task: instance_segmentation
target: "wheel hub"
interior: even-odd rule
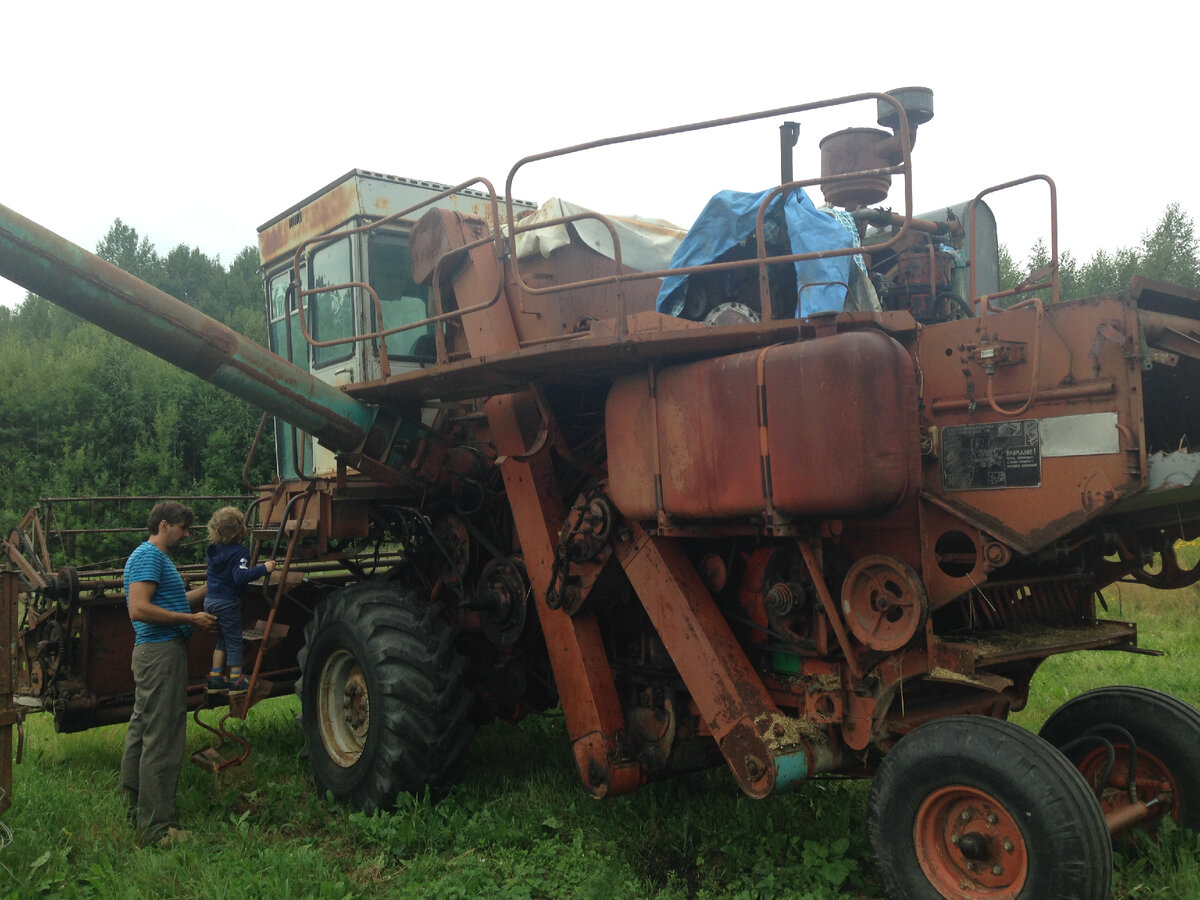
[[[961,836],[957,846],[965,859],[975,862],[981,862],[987,859],[991,855],[990,840],[987,836],[977,832],[971,832]]]
[[[999,802],[983,791],[964,785],[944,787],[927,797],[918,810],[914,823],[914,839],[919,863],[932,886],[947,898],[990,898],[994,900],[1013,900],[1020,894],[1028,875],[1028,859],[1025,841],[1017,822]]]
[[[1177,817],[1178,813],[1174,800],[1180,793],[1169,768],[1156,756],[1139,747],[1136,754],[1136,779],[1134,792],[1141,803],[1151,804],[1153,810],[1147,818],[1136,823],[1138,828],[1153,833],[1164,816]],[[1107,755],[1104,749],[1097,748],[1084,757],[1078,766],[1085,779],[1097,790],[1102,810],[1107,818],[1132,803],[1129,789],[1130,749],[1128,745],[1113,743],[1115,755],[1108,781],[1102,785],[1101,780],[1107,770]]]
[[[344,698],[343,711],[347,725],[357,735],[364,739],[369,719],[369,700],[364,679],[360,670],[351,673],[344,690]]]
[[[368,686],[361,666],[353,655],[343,649],[331,653],[320,673],[317,696],[317,712],[320,736],[328,757],[340,767],[348,768],[356,764],[362,755],[370,731],[370,700]]]

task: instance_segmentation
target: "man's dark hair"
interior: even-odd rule
[[[164,501],[155,505],[150,512],[147,523],[149,535],[153,536],[157,533],[162,522],[172,525],[182,524],[186,527],[190,528],[194,521],[194,513],[190,508],[174,501]]]

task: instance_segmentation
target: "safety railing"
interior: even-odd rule
[[[886,93],[867,92],[826,100],[597,140],[522,158],[512,167],[506,180],[506,194],[511,196],[515,177],[522,168],[533,163],[610,146],[729,126],[872,100],[887,104],[893,109],[897,122],[895,134],[900,163],[880,168],[820,176],[782,184],[769,192],[760,205],[756,221],[756,259],[641,272],[620,272],[618,239],[613,224],[600,215],[613,237],[615,271],[612,275],[535,288],[522,279],[515,243],[517,230],[511,203],[506,204],[508,223],[508,250],[514,283],[530,296],[604,285],[618,286],[628,282],[673,276],[751,268],[758,268],[761,314],[764,321],[771,321],[771,308],[768,273],[771,266],[817,259],[856,255],[864,251],[858,246],[805,253],[767,256],[764,231],[766,211],[774,198],[799,188],[850,181],[868,177],[902,175],[904,182],[904,217],[894,236],[872,249],[888,249],[904,238],[912,220],[911,135],[907,113],[898,100]],[[623,293],[617,293],[617,340],[625,336],[627,328]],[[575,216],[538,224],[545,227],[569,221]]]
[[[970,293],[972,306],[978,309],[975,315],[986,316],[991,309],[991,301],[1010,296],[1018,296],[1049,288],[1051,292],[1051,303],[1059,301],[1059,266],[1057,224],[1057,195],[1055,182],[1046,175],[1034,174],[987,188],[977,194],[970,206],[969,223],[970,256]],[[976,267],[974,258],[977,234],[977,209],[985,196],[1036,181],[1045,181],[1049,191],[1050,231],[1050,260],[1014,287],[982,296],[977,293]]]
[[[396,333],[433,326],[438,363],[448,361],[444,327],[447,322],[493,307],[503,295],[504,259],[508,258],[513,285],[529,297],[610,285],[616,288],[616,340],[626,339],[628,330],[623,284],[672,276],[757,268],[759,275],[759,296],[762,321],[772,321],[769,273],[771,266],[862,254],[863,248],[855,246],[802,253],[768,255],[764,230],[766,211],[774,199],[799,189],[872,177],[902,176],[904,184],[904,213],[895,215],[896,232],[884,242],[872,246],[872,252],[886,250],[904,240],[912,226],[911,132],[907,113],[897,99],[887,93],[867,92],[836,98],[600,139],[525,157],[512,166],[506,179],[503,218],[500,211],[501,201],[490,181],[481,177],[450,187],[409,207],[369,223],[307,239],[295,248],[286,314],[286,346],[291,346],[291,321],[294,313],[306,343],[316,348],[376,340],[380,342],[379,359],[381,377],[391,376],[385,338]],[[785,183],[771,190],[761,203],[755,224],[755,258],[649,271],[625,271],[619,233],[613,221],[600,213],[588,211],[523,225],[518,223],[512,198],[514,181],[519,171],[533,164],[606,147],[707,130],[868,101],[890,106],[895,116],[894,136],[889,141],[900,161],[880,168],[819,176]],[[486,196],[491,218],[489,233],[448,253],[433,266],[429,316],[419,320],[329,340],[319,340],[308,331],[306,299],[322,292],[361,288],[373,308],[376,322],[383,324],[382,303],[376,289],[361,280],[304,289],[299,280],[307,249],[335,238],[367,232],[412,219],[422,210],[478,185]],[[612,242],[612,274],[543,286],[533,286],[523,277],[517,247],[517,236],[538,230],[567,225],[585,219],[593,219],[606,229]],[[495,248],[496,270],[494,287],[487,300],[462,308],[445,310],[443,286],[447,271],[468,252],[488,244]],[[576,333],[522,342],[520,346],[580,338]]]
[[[976,267],[972,258],[970,268],[970,288],[971,302],[977,316],[985,317],[992,311],[992,300],[1027,295],[1039,290],[1050,289],[1050,303],[1057,303],[1060,298],[1057,226],[1057,200],[1056,187],[1052,179],[1045,175],[1035,174],[994,186],[981,191],[971,204],[969,225],[970,249],[973,256],[976,248],[978,206],[987,195],[1037,181],[1046,182],[1049,192],[1051,250],[1049,261],[1012,288],[981,296],[976,293]],[[1034,296],[1026,300],[1007,306],[1006,311],[1012,311],[1032,307],[1035,315],[1032,331],[1030,386],[1023,403],[1015,407],[1003,407],[995,395],[995,365],[985,365],[987,403],[996,414],[1011,418],[1025,414],[1037,399],[1041,357],[1042,320],[1045,314],[1045,307],[1041,298]]]
[[[340,238],[381,229],[412,218],[414,213],[478,185],[485,186],[493,223],[499,221],[499,203],[493,186],[487,179],[479,177],[448,188],[418,203],[367,224],[309,238],[298,245],[293,254],[292,276],[285,299],[285,346],[291,347],[292,302],[294,297],[299,328],[309,346],[322,348],[375,340],[380,342],[379,362],[381,375],[386,378],[392,374],[385,342],[388,336],[458,317],[493,304],[500,297],[500,284],[498,280],[494,298],[488,303],[469,309],[437,314],[418,321],[328,340],[317,340],[308,331],[304,298],[318,294],[357,288],[362,289],[370,299],[377,323],[384,323],[382,302],[374,287],[364,281],[353,281],[304,289],[300,283],[301,264],[309,247],[315,244],[323,244],[336,237]],[[496,239],[490,236],[481,243],[496,243]],[[506,200],[507,205],[511,213],[511,200]]]

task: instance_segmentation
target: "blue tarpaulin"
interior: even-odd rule
[[[712,197],[672,257],[671,268],[697,266],[714,262],[749,238],[752,247],[758,210],[769,191],[753,192],[722,191]],[[834,217],[818,209],[800,188],[788,193],[783,210],[792,254],[798,254],[856,246],[853,237]],[[822,312],[841,311],[845,305],[851,255],[801,261],[794,263],[800,298],[798,316],[805,317]],[[665,277],[655,306],[659,312],[679,316],[684,308],[688,275]],[[768,222],[781,202],[777,194],[767,211]]]

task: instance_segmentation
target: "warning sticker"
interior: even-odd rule
[[[942,431],[942,481],[944,490],[975,490],[1041,486],[1041,456],[1038,419],[1007,422],[945,427]]]

